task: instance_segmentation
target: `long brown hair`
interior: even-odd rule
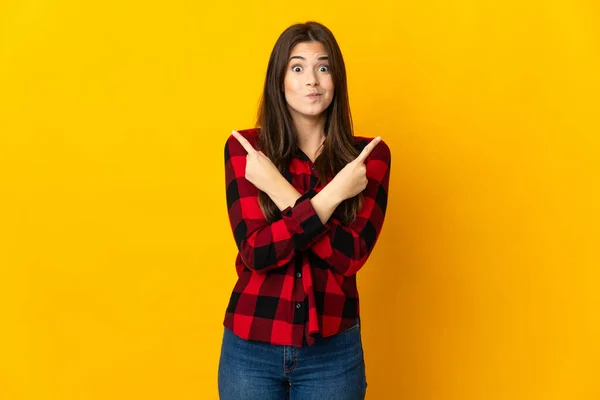
[[[322,151],[315,161],[316,172],[320,181],[326,183],[331,179],[348,163],[355,159],[360,154],[354,146],[354,134],[348,96],[345,66],[341,51],[331,31],[320,23],[310,21],[303,24],[296,24],[289,27],[280,35],[270,55],[263,92],[259,106],[256,127],[261,129],[258,146],[283,174],[296,151],[297,141],[297,133],[287,106],[285,95],[282,89],[289,58],[295,45],[301,42],[320,42],[327,51],[329,59],[329,69],[332,76],[334,91],[333,99],[326,111],[325,138]],[[362,206],[363,198],[362,193],[341,203],[336,212],[344,223],[352,222]],[[274,221],[280,213],[278,208],[265,192],[259,191],[259,205],[268,221]]]

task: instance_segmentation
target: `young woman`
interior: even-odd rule
[[[361,337],[356,274],[366,262],[381,231],[385,216],[391,160],[390,149],[380,138],[354,136],[349,105],[344,61],[336,40],[330,30],[315,21],[291,26],[280,35],[270,56],[256,128],[232,133],[225,146],[226,195],[229,217],[238,252],[235,264],[238,277],[225,314],[223,338],[218,373],[218,387],[221,400],[309,400],[351,400],[364,398],[367,386]]]

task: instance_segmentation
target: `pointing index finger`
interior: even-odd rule
[[[367,144],[359,155],[356,159],[356,161],[360,162],[364,162],[364,161],[375,147],[381,140],[382,139],[378,136],[372,140]]]
[[[249,154],[255,152],[255,150],[253,147],[246,138],[245,138],[238,132],[234,130],[232,130],[232,134],[240,143]]]

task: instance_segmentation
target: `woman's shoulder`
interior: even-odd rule
[[[260,133],[260,128],[250,128],[246,129],[238,130],[236,131],[241,134],[244,137],[248,139],[254,139],[258,137]]]
[[[391,152],[390,148],[386,142],[382,138],[380,141],[371,152],[368,158],[371,159],[378,159],[386,162],[389,164],[391,160]],[[360,152],[375,138],[373,137],[358,136],[354,135],[354,144],[356,149]]]
[[[235,130],[243,137],[255,148],[260,134],[260,128],[247,128],[249,129]],[[231,133],[226,141],[225,146],[226,150],[232,151],[236,153],[242,152],[247,153],[243,147],[237,139]]]

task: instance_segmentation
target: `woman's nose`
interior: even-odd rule
[[[306,84],[310,86],[316,85],[318,84],[318,80],[315,74],[313,73],[309,73],[307,77],[307,79]]]

